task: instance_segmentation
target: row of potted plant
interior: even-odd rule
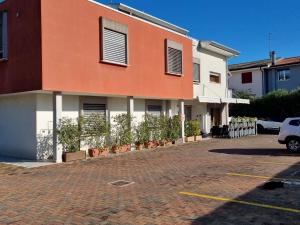
[[[154,148],[160,146],[168,146],[176,143],[180,138],[181,123],[179,115],[171,118],[164,116],[157,117],[150,115],[145,115],[144,120],[140,123],[136,125],[133,124],[133,118],[125,114],[119,114],[113,118],[113,123],[109,125],[102,115],[92,114],[92,115],[81,117],[75,120],[65,118],[61,120],[57,131],[59,141],[63,148],[64,154],[64,161],[69,161],[68,158],[75,159],[85,158],[85,151],[80,151],[81,146],[88,146],[90,150],[88,150],[90,157],[107,156],[110,152],[115,153],[121,153],[129,151],[133,144],[137,150],[141,150],[143,148]],[[187,138],[193,136],[194,140],[199,139],[200,131],[200,124],[196,121],[186,122]]]
[[[160,146],[169,146],[176,143],[179,140],[180,136],[181,121],[179,116],[175,116],[171,118],[165,117],[167,116],[162,116],[158,117],[150,115],[145,115],[144,121],[139,124],[139,125],[135,127],[135,145],[137,150],[141,150],[143,148],[154,148]]]

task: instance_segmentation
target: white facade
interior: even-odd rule
[[[9,156],[13,156],[19,158],[35,158],[37,153],[32,150],[36,149],[37,144],[36,137],[36,122],[35,118],[36,102],[36,96],[33,94],[26,94],[22,95],[1,96],[0,99],[0,143],[1,155]]]
[[[194,61],[200,63],[200,82],[193,85],[194,91],[194,99],[196,100],[186,102],[186,105],[192,106],[192,118],[200,121],[201,126],[203,133],[210,133],[212,126],[217,125],[224,125],[228,124],[228,119],[229,115],[228,110],[228,104],[231,97],[231,93],[228,89],[228,82],[227,78],[228,70],[227,62],[229,55],[216,50],[206,48],[202,48],[199,45],[199,41],[193,39],[193,55]],[[218,83],[210,81],[210,73],[216,73],[220,75],[220,82]],[[235,100],[233,102],[237,103]]]
[[[52,159],[54,154],[53,149],[53,93],[32,93],[30,94],[23,94],[4,96],[0,96],[0,129],[0,154],[15,157],[29,159],[45,160]],[[113,123],[113,119],[116,115],[127,113],[127,97],[94,97],[62,94],[62,117],[77,119],[83,112],[83,103],[96,104],[105,104],[107,116],[109,117],[111,123]],[[179,111],[179,101],[173,100],[156,100],[134,99],[134,110],[133,115],[135,124],[142,122],[147,111],[147,105],[162,105],[162,114],[171,116],[178,115]],[[87,150],[88,146],[82,146],[82,149]]]
[[[232,71],[231,74],[232,75],[229,79],[229,88],[233,90],[234,91],[246,91],[251,93],[257,97],[261,97],[263,94],[263,73],[260,68],[252,68],[254,69],[240,70],[236,71]],[[252,82],[250,83],[242,83],[242,73],[252,72]]]

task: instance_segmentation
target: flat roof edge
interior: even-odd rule
[[[188,30],[178,26],[171,23],[149,14],[133,8],[124,4],[120,3],[113,3],[108,5],[111,6],[124,12],[129,13],[129,15],[133,15],[150,22],[167,28],[180,33],[184,35],[186,35],[190,32]]]

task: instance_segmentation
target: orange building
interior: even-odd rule
[[[122,4],[104,5],[92,0],[5,0],[0,2],[0,128],[0,154],[22,158],[37,159],[53,159],[57,162],[61,161],[62,150],[57,141],[56,129],[61,118],[66,117],[75,119],[82,115],[93,113],[101,113],[110,122],[116,115],[125,113],[133,115],[135,125],[143,121],[145,113],[170,116],[181,115],[182,130],[181,134],[184,138],[185,102],[195,101],[200,92],[195,93],[193,75],[193,40],[188,37],[188,31],[182,28]],[[231,50],[229,55],[236,55]]]

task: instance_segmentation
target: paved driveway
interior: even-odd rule
[[[195,224],[266,225],[285,225],[300,224],[300,182],[300,155],[292,155],[285,152],[282,146],[277,144],[276,137],[271,135],[267,135],[233,140],[214,139],[209,141],[168,148],[157,151],[145,151],[133,153],[111,158],[57,165],[31,169],[9,168],[0,169],[0,224],[142,224]],[[277,177],[279,181],[283,179],[288,183],[285,187],[272,190],[266,190],[259,187],[272,177]],[[115,186],[108,183],[118,180],[125,180],[135,183],[122,187]]]

